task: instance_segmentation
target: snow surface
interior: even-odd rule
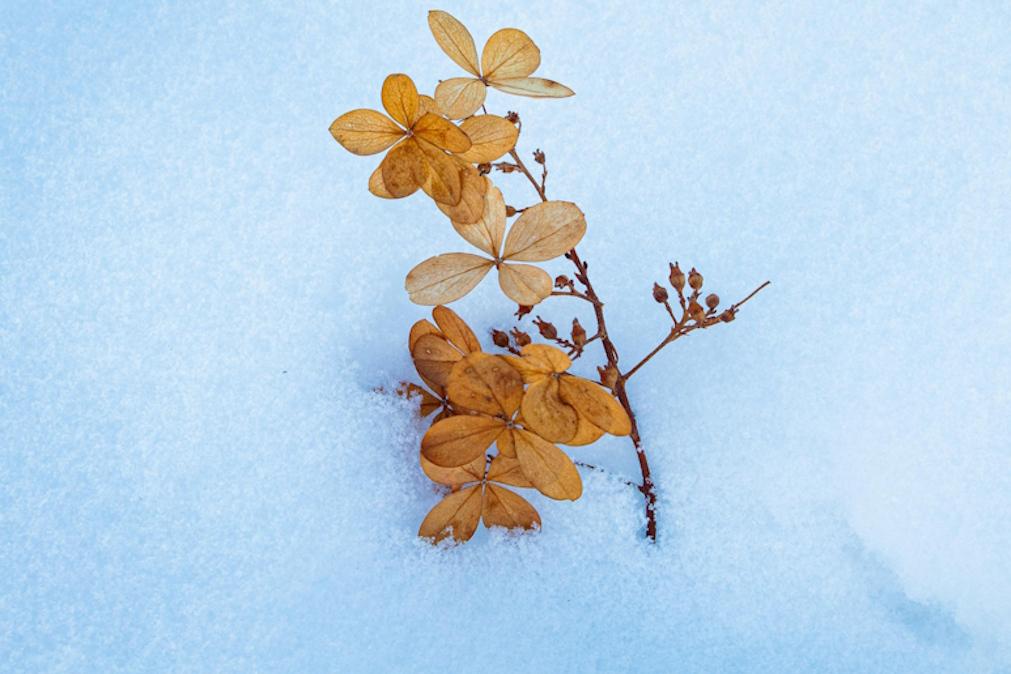
[[[640,498],[620,480],[637,474],[626,440],[573,452],[614,475],[586,474],[586,496],[574,505],[537,500],[544,532],[519,539],[484,533],[464,548],[437,551],[414,539],[417,524],[438,496],[413,462],[421,430],[408,404],[371,392],[411,375],[405,332],[425,311],[408,303],[401,281],[413,263],[464,244],[424,198],[382,203],[364,189],[376,159],[351,157],[328,137],[328,123],[347,109],[378,106],[382,77],[403,70],[428,87],[461,71],[433,45],[422,4],[14,4],[0,14],[0,672],[296,671],[1010,672],[1011,668],[1011,318],[1011,9],[1004,3],[446,3],[482,39],[504,24],[525,28],[543,49],[542,73],[574,88],[576,98],[546,102],[491,95],[493,111],[521,110],[524,151],[547,150],[550,194],[580,203],[591,225],[581,250],[608,305],[614,338],[630,362],[662,335],[665,320],[648,293],[671,259],[698,265],[725,301],[774,280],[733,325],[685,340],[636,377],[632,391],[661,490],[661,543],[643,544]],[[479,329],[501,326],[510,307],[491,282],[455,306]],[[533,194],[518,176],[500,176],[510,203],[530,202]],[[575,308],[560,299],[541,312],[563,322]]]

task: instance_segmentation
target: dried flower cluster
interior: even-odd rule
[[[588,267],[575,250],[588,228],[583,212],[572,203],[546,198],[547,160],[540,148],[532,156],[541,169],[538,180],[515,150],[522,125],[518,114],[489,115],[484,105],[488,88],[520,96],[558,98],[574,95],[564,84],[531,76],[540,64],[540,50],[524,32],[509,27],[496,32],[486,42],[479,61],[474,40],[466,28],[447,12],[431,11],[428,22],[439,48],[470,75],[440,81],[432,96],[422,95],[407,74],[390,74],[382,84],[381,101],[386,114],[362,108],[339,116],[329,128],[334,138],[353,154],[368,155],[389,151],[369,178],[368,189],[379,198],[404,198],[422,189],[449,220],[455,232],[481,253],[449,252],[425,260],[409,271],[404,285],[413,303],[434,306],[432,322],[422,319],[411,327],[408,343],[418,375],[427,387],[404,383],[399,392],[419,399],[421,415],[435,417],[422,440],[419,461],[426,476],[450,490],[423,520],[418,535],[437,542],[450,537],[459,542],[470,540],[482,519],[486,527],[540,528],[541,520],[533,505],[510,488],[533,489],[554,500],[577,500],[583,492],[578,466],[558,445],[574,447],[593,443],[606,434],[631,437],[642,472],[648,539],[656,538],[656,491],[627,391],[627,381],[662,348],[693,331],[732,321],[741,305],[766,285],[721,312],[717,294],[701,295],[703,276],[693,268],[686,276],[676,263],[670,266],[669,283],[680,309],[675,311],[668,288],[654,283],[652,297],[664,307],[672,322],[669,334],[632,368],[621,369],[617,348],[608,335],[603,303],[589,280]],[[597,325],[591,336],[576,318],[566,336],[538,314],[533,322],[544,344],[519,327],[491,331],[492,343],[507,352],[497,356],[484,352],[476,335],[461,317],[445,306],[469,293],[494,267],[502,292],[519,306],[515,316],[520,320],[551,295],[576,298],[592,305]],[[493,172],[522,174],[532,185],[540,202],[523,208],[510,207],[488,176]],[[605,361],[596,367],[599,383],[568,372],[574,363],[596,341],[601,345]],[[535,263],[564,257],[574,265],[573,276],[551,276]]]

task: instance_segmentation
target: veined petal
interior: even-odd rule
[[[441,149],[421,138],[415,137],[406,141],[417,145],[420,151],[421,161],[421,175],[425,176],[421,181],[422,188],[433,200],[447,205],[454,206],[458,204],[462,196],[462,181],[460,169],[451,156],[447,154]]]
[[[561,201],[549,201],[540,203],[525,210],[511,228],[505,244],[503,258],[511,260],[534,261],[545,261],[560,256],[577,245],[586,232],[586,221],[582,212],[574,203]]]
[[[358,155],[371,155],[385,150],[394,144],[404,135],[404,131],[395,124],[387,117],[376,111],[367,109],[357,109],[340,116],[330,126],[331,135],[347,150]]]
[[[412,129],[416,136],[442,149],[456,153],[466,152],[471,146],[471,141],[467,135],[453,123],[438,115],[431,113],[426,113],[417,122]]]
[[[466,77],[464,78],[451,78],[440,82],[435,91],[435,99],[440,109],[451,119],[461,119],[474,114],[486,100],[487,87],[480,79]]]
[[[459,233],[459,228],[471,225],[480,221],[485,210],[485,200],[489,182],[475,167],[454,157],[460,167],[461,183],[461,197],[459,203],[453,206],[435,202],[438,208],[449,218]]]
[[[514,147],[518,137],[518,130],[516,126],[504,118],[494,115],[477,115],[461,121],[460,127],[468,136],[472,142],[471,148],[465,152],[459,155],[462,160],[477,164],[495,161]]]
[[[542,437],[553,442],[567,443],[575,436],[578,428],[578,419],[576,411],[560,397],[558,380],[553,377],[549,377],[528,386],[521,405],[521,409],[525,426]]]
[[[552,279],[544,270],[531,265],[504,263],[499,266],[499,283],[503,293],[519,305],[528,306],[533,306],[552,294]]]
[[[422,439],[421,448],[423,456],[438,467],[456,467],[470,463],[483,454],[506,428],[504,420],[482,415],[456,415],[438,422],[431,426]]]
[[[487,527],[499,526],[508,529],[514,529],[519,528],[528,530],[540,527],[541,521],[537,512],[531,504],[514,492],[506,488],[493,484],[486,484],[482,509],[483,524]]]
[[[412,194],[422,185],[418,177],[424,175],[423,159],[416,143],[412,139],[408,139],[393,148],[382,161],[380,167],[383,189],[394,198],[402,198]]]
[[[517,458],[525,475],[535,487],[544,495],[557,500],[576,500],[582,495],[582,482],[578,471],[570,458],[556,446],[535,434],[523,429],[515,429],[514,436]]]
[[[430,258],[413,268],[406,278],[405,287],[412,301],[418,304],[429,305],[447,304],[467,294],[479,283],[494,265],[493,261],[475,255],[463,253],[449,253]]]
[[[499,189],[490,185],[490,181],[483,177],[482,178],[488,185],[484,194],[482,214],[479,220],[472,224],[468,225],[452,220],[453,228],[465,239],[476,247],[492,256],[497,257],[501,246],[506,224],[505,205],[502,195]]]
[[[524,396],[523,381],[519,373],[500,357],[478,351],[468,354],[453,366],[447,382],[447,395],[454,406],[494,416],[501,416],[507,419],[511,418],[520,405]]]
[[[432,34],[440,48],[456,63],[476,77],[480,77],[476,48],[473,38],[465,26],[449,13],[438,10],[431,10],[428,15],[428,21]]]
[[[464,542],[470,539],[476,531],[482,513],[483,497],[482,485],[476,485],[450,494],[441,501],[430,511],[421,524],[418,534],[420,538],[431,538],[434,544],[450,536],[457,542]]]
[[[538,98],[560,98],[572,96],[574,92],[569,88],[555,81],[543,78],[519,77],[520,78],[497,79],[489,82],[490,86],[509,94]]]
[[[419,96],[414,83],[406,74],[391,74],[384,80],[381,96],[383,105],[388,114],[405,128],[409,128],[416,117],[419,105]]]
[[[522,30],[506,28],[498,31],[489,38],[482,52],[482,71],[486,79],[493,80],[525,77],[534,72],[540,63],[540,51],[531,39]]]

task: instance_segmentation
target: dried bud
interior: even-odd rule
[[[573,282],[565,275],[560,275],[555,278],[554,283],[554,287],[559,289],[570,288],[573,286]]]
[[[693,299],[689,304],[687,310],[690,317],[694,320],[700,322],[705,318],[705,311],[701,305]]]
[[[510,340],[508,335],[506,332],[495,329],[492,332],[492,340],[495,345],[501,348],[508,348]]]
[[[688,282],[691,288],[696,291],[700,290],[703,284],[703,276],[693,267],[689,273]]]
[[[579,348],[586,344],[586,332],[577,319],[573,319],[571,338],[572,343],[578,348]]]
[[[518,124],[520,120],[519,116],[516,112],[508,111],[505,117],[506,120],[513,124]]]
[[[667,301],[669,296],[667,290],[663,287],[657,283],[654,283],[653,289],[652,291],[654,300],[659,303],[663,303]]]
[[[706,306],[711,310],[716,309],[719,304],[720,300],[719,296],[714,293],[710,293],[705,299]]]
[[[682,292],[685,286],[685,275],[677,263],[670,265],[670,271],[669,280],[673,288],[680,293]]]
[[[516,213],[517,212],[515,208],[514,207],[510,205],[506,205],[505,209],[506,211],[506,216],[509,217],[513,217]]]
[[[719,318],[722,322],[729,323],[735,319],[735,312],[729,309],[720,314]]]
[[[510,332],[517,346],[522,347],[529,345],[532,341],[530,335],[515,328]]]
[[[535,162],[542,165],[544,164],[546,160],[544,152],[537,148],[533,154]]]
[[[538,315],[533,323],[537,326],[542,337],[549,340],[555,340],[557,337],[557,331],[555,327],[552,323],[545,321]]]
[[[605,367],[598,366],[597,369],[599,374],[600,382],[605,386],[613,389],[617,382],[618,376],[617,368],[610,364]]]
[[[487,162],[476,165],[480,175],[486,175],[490,173],[492,169],[492,164]]]
[[[503,173],[512,173],[517,167],[513,164],[505,162],[502,162],[494,165]]]
[[[514,315],[519,319],[521,319],[532,311],[532,306],[522,305],[518,305],[518,308]]]

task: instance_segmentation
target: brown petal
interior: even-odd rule
[[[483,199],[481,216],[475,223],[468,225],[454,220],[452,223],[457,232],[465,239],[476,247],[492,256],[497,258],[501,246],[506,224],[505,204],[501,192],[486,179],[482,177],[487,186]]]
[[[470,463],[458,467],[446,468],[435,465],[426,459],[423,455],[419,455],[420,464],[423,471],[432,481],[449,486],[461,486],[467,483],[483,480],[487,461],[485,456],[480,456]]]
[[[552,294],[552,278],[543,270],[534,266],[522,264],[501,264],[499,268],[499,283],[504,294],[519,305],[533,306]]]
[[[463,164],[460,168],[461,174],[461,198],[458,204],[451,206],[437,202],[435,202],[439,209],[450,219],[457,231],[462,227],[476,223],[480,221],[485,209],[485,202],[489,181],[479,173],[477,169],[469,164],[459,162]]]
[[[388,118],[377,111],[366,109],[356,109],[338,117],[330,126],[331,135],[347,150],[358,155],[371,155],[385,150],[394,144],[404,135],[404,131],[398,127]]]
[[[426,319],[421,319],[413,324],[409,333],[409,351],[413,351],[418,338],[425,334],[433,334],[440,335],[438,328]]]
[[[574,203],[559,201],[550,201],[538,204],[525,210],[511,228],[506,241],[503,257],[510,260],[535,261],[543,261],[555,258],[574,248],[585,234],[586,228],[585,216]]]
[[[368,186],[369,191],[376,196],[389,199],[395,198],[386,188],[382,178],[382,161],[370,176]]]
[[[481,61],[482,71],[486,79],[493,80],[525,77],[534,72],[540,63],[540,51],[530,38],[521,30],[506,28],[498,31],[489,38],[483,49]]]
[[[433,544],[451,536],[456,542],[464,542],[470,539],[476,531],[481,516],[483,500],[483,492],[481,484],[449,494],[430,511],[423,521],[418,532],[419,537],[433,539]]]
[[[456,63],[476,77],[480,77],[476,48],[472,36],[463,24],[447,12],[436,10],[431,10],[428,15],[428,22],[432,33],[439,47]]]
[[[571,446],[582,446],[591,444],[599,439],[605,432],[601,429],[593,424],[585,417],[579,414],[577,409],[578,426],[575,436],[563,444]]]
[[[528,489],[534,486],[522,472],[522,468],[514,453],[511,457],[501,453],[492,460],[487,473],[487,480]],[[509,442],[516,446],[512,438],[515,431],[510,430],[500,436],[498,443],[501,452],[504,437],[510,438]]]
[[[405,286],[412,301],[418,304],[427,305],[446,304],[462,297],[472,290],[484,277],[494,265],[492,261],[475,255],[463,253],[449,253],[430,258],[419,264],[410,271],[406,279]]]
[[[560,98],[574,95],[574,91],[559,83],[548,79],[521,77],[523,78],[500,79],[490,82],[490,85],[503,92],[518,95],[537,98]]]
[[[574,437],[578,429],[578,418],[575,409],[560,398],[558,379],[547,377],[541,381],[529,385],[522,401],[521,408],[525,426],[547,440],[554,442],[566,443]]]
[[[425,458],[439,467],[455,467],[467,464],[482,456],[506,427],[504,420],[482,415],[456,415],[435,423],[422,438],[421,449]]]
[[[424,191],[437,202],[455,206],[459,203],[462,195],[462,182],[459,165],[441,149],[418,137],[409,140],[415,141],[420,150],[421,160],[421,177],[419,181]]]
[[[463,353],[480,352],[482,347],[475,334],[462,318],[450,308],[440,305],[433,309],[433,317],[444,336]]]
[[[521,528],[529,530],[540,527],[541,521],[537,512],[530,503],[517,494],[508,489],[489,483],[485,488],[483,507],[483,522],[486,527],[500,526],[509,529]]]
[[[519,407],[523,398],[523,383],[520,374],[500,357],[480,352],[474,352],[467,355],[453,366],[448,379],[447,388],[447,395],[451,402],[456,406],[490,415],[499,415],[509,419]]]
[[[462,121],[460,127],[468,136],[472,142],[471,148],[460,155],[461,159],[477,164],[495,161],[514,147],[518,137],[518,130],[516,126],[504,118],[495,115],[486,114],[471,117]]]
[[[419,105],[419,96],[413,81],[405,74],[391,74],[384,80],[381,97],[383,105],[388,114],[405,128],[409,128],[416,117]]]
[[[427,382],[431,382],[436,387],[445,389],[453,367],[464,355],[456,349],[441,335],[423,335],[419,337],[411,351],[415,366],[418,372]]]
[[[529,367],[535,368],[544,373],[560,373],[565,372],[572,366],[572,362],[568,355],[560,349],[550,345],[540,344],[529,344],[521,350],[522,359],[527,361]]]
[[[386,192],[395,198],[402,198],[413,194],[419,187],[424,176],[423,158],[417,145],[412,139],[408,139],[392,149],[386,156],[380,166],[383,185]]]
[[[419,95],[419,105],[417,115],[418,120],[426,113],[430,113],[443,116],[443,114],[434,98],[427,95]]]
[[[425,113],[412,128],[415,136],[428,142],[439,148],[456,153],[466,152],[471,146],[471,140],[459,127],[442,117],[432,113]]]
[[[515,433],[516,452],[524,474],[541,493],[550,498],[561,500],[576,500],[582,495],[582,482],[577,469],[568,456],[552,443],[526,430],[517,429]]]
[[[629,434],[631,429],[630,419],[624,409],[613,395],[596,383],[577,376],[567,375],[559,380],[561,398],[594,425],[611,434],[620,436]]]
[[[461,119],[474,114],[485,102],[487,87],[481,80],[468,77],[462,78],[451,78],[440,82],[435,91],[435,99],[440,109],[451,119]]]

